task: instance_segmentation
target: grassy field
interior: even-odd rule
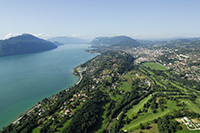
[[[140,133],[141,130],[142,132],[143,133],[159,133],[157,126],[157,124],[151,124],[150,126],[151,128],[147,130],[146,129],[144,130],[138,129],[140,130],[136,130],[134,131],[129,133]]]
[[[128,81],[123,81],[121,82],[122,84],[118,90],[121,90],[128,91],[132,90],[131,86],[132,87],[133,80],[135,76],[136,75],[132,75],[130,71],[129,73],[127,73],[125,77],[122,78],[127,80]]]
[[[195,102],[200,104],[200,97],[197,97],[195,101]]]
[[[159,70],[168,70],[168,69],[161,65],[155,62],[146,62],[144,63],[146,67],[148,67],[152,69]]]
[[[126,114],[130,119],[132,114],[136,114],[139,110],[140,109],[142,109],[144,104],[151,98],[151,95],[149,95],[149,96],[140,101],[137,105],[133,106],[133,108],[129,110],[128,111]]]
[[[180,108],[176,106],[176,103],[177,102],[168,100],[167,105],[165,106],[169,107],[162,112],[160,109],[157,110],[158,112],[154,114],[154,112],[153,114],[150,108],[147,113],[143,112],[139,114],[141,115],[137,117],[139,118],[134,119],[128,124],[124,126],[123,130],[132,131],[131,133],[137,133],[142,132],[146,133],[155,132],[155,133],[159,131],[154,131],[150,129],[148,130],[140,130],[142,129],[136,130],[137,129],[138,129],[140,123],[145,123],[150,122],[156,118],[161,117],[169,113],[175,109]],[[154,80],[156,83],[157,84],[165,88],[168,84],[168,82],[172,84],[173,86],[178,88],[179,89],[183,92],[187,94],[189,93],[185,86],[182,86],[181,84],[174,81],[175,82],[172,82],[161,76],[157,76],[157,78],[152,71],[144,67],[140,67],[139,70],[147,74],[151,74],[150,78]],[[126,114],[130,119],[132,115],[137,113],[139,109],[142,109],[143,105],[148,101],[148,97],[140,101],[140,103],[139,103],[129,110],[128,110]],[[195,113],[200,113],[200,108],[196,104],[191,101],[187,99],[179,99],[180,102],[184,101],[186,103],[186,107],[192,111],[197,112]],[[146,66],[152,68],[150,69],[162,70],[167,70],[167,69],[160,65],[156,63],[152,62],[146,62],[145,64]],[[193,132],[195,133],[200,131],[190,131],[186,129],[182,129],[184,130],[178,131],[178,133],[188,133]],[[197,94],[197,98],[195,102],[198,103],[200,103],[200,97],[199,97],[197,92],[195,90],[195,94]],[[170,77],[171,75],[166,71],[166,74]],[[176,96],[172,96],[175,97],[177,97]],[[176,95],[178,96],[180,95]]]
[[[189,130],[180,130],[175,133],[200,133],[200,130],[191,131]]]
[[[141,68],[145,70],[150,74],[153,75],[155,74],[151,71],[145,68]]]
[[[147,71],[146,73],[148,73],[152,75],[149,77],[156,81],[156,84],[160,84],[162,87],[163,85],[159,83],[156,79],[155,80],[154,73],[153,72],[145,68],[140,68]]]
[[[161,117],[169,113],[176,107],[176,105],[175,101],[168,101],[166,106],[169,107],[163,111],[162,112],[159,108],[157,113],[153,113],[151,109],[149,109],[148,113],[143,113],[143,115],[142,115],[137,118],[133,120],[127,125],[124,125],[126,126],[122,129],[125,130],[129,130],[127,131],[135,129],[138,125],[139,126],[140,123],[144,123],[149,122],[155,119],[156,118]]]
[[[170,83],[174,86],[180,89],[181,90],[185,91],[186,92],[188,91],[184,88],[170,81],[167,81]]]
[[[146,72],[140,67],[139,66],[139,70],[144,73],[147,74],[147,72]]]
[[[60,132],[70,123],[72,119],[70,119],[66,121],[63,125],[63,127],[59,128],[58,127],[58,131],[54,133],[59,133]]]
[[[127,91],[133,90],[131,89],[132,85],[133,84],[126,82],[122,82],[122,84],[118,90],[122,90]]]
[[[111,98],[116,101],[120,101],[124,98],[121,96],[122,95],[116,94],[111,97]]]
[[[186,107],[190,109],[192,111],[197,112],[195,113],[200,113],[200,110],[194,103],[187,99],[183,99],[179,101],[184,102],[186,103]]]
[[[33,129],[32,133],[40,133],[40,129],[42,129],[38,127],[34,129]]]
[[[161,78],[160,82],[165,85],[167,85],[167,81],[166,83],[163,78],[162,80]]]

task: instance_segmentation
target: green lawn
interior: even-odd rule
[[[200,104],[200,97],[198,96],[195,101],[196,103]]]
[[[42,129],[38,127],[34,129],[33,129],[32,133],[40,133],[40,129]]]
[[[58,133],[62,131],[66,126],[67,128],[67,125],[71,122],[72,118],[68,120],[63,124],[63,127],[59,128],[56,129],[59,130],[55,133]]]
[[[122,82],[122,84],[118,90],[122,90],[126,91],[133,90],[131,88],[132,86],[133,85],[127,82]]]
[[[151,98],[151,95],[149,95],[149,96],[140,101],[137,105],[133,106],[133,108],[129,110],[128,111],[126,114],[130,119],[132,114],[136,114],[139,110],[140,109],[142,109],[144,104]]]
[[[174,86],[186,92],[188,91],[184,88],[170,81],[167,81],[170,83]]]
[[[130,71],[129,74],[128,72],[125,76],[127,80],[128,84],[132,84],[133,79],[131,78],[135,76],[131,75]]]
[[[139,126],[140,123],[144,123],[154,120],[156,118],[161,117],[169,113],[176,107],[176,105],[175,101],[168,101],[166,106],[169,107],[162,112],[159,108],[157,113],[152,113],[152,111],[148,111],[148,113],[143,113],[143,115],[142,115],[137,118],[133,120],[127,125],[124,125],[126,126],[122,129],[125,130],[129,130],[127,131],[134,129],[138,126]]]
[[[161,79],[160,82],[165,85],[167,85],[167,83],[163,80],[165,79]]]
[[[151,76],[151,77],[156,83],[156,84],[161,86],[165,88],[167,87],[165,86],[159,82],[157,81],[155,77]]]
[[[145,68],[140,68],[141,71],[144,70],[142,71],[146,70],[147,71],[146,74],[147,72],[152,75],[149,77],[154,80],[156,83],[157,84],[161,86],[163,86],[160,82],[157,81],[153,75],[155,74],[151,71]],[[165,87],[166,86],[164,86],[164,87]]]
[[[186,107],[190,110],[196,112],[196,113],[200,113],[200,110],[194,103],[187,99],[183,99],[179,100],[182,102],[182,101],[186,103]]]
[[[139,69],[139,70],[146,74],[147,74],[146,70],[145,72],[140,66]]]
[[[124,98],[120,95],[118,93],[117,95],[116,93],[113,97],[113,100],[120,101]]]
[[[135,74],[131,74],[135,72],[131,71],[129,72],[124,76],[126,77],[121,78],[124,79],[125,78],[127,81],[126,82],[124,81],[121,82],[122,84],[118,90],[120,90],[129,91],[133,89],[131,88],[132,86],[133,80],[135,80],[136,77],[141,79],[145,79],[146,77],[142,75],[140,76],[136,76]]]
[[[124,130],[129,130],[133,129],[138,126],[139,126],[140,123],[144,123],[154,120],[156,118],[161,117],[165,115],[171,111],[168,109],[164,110],[166,111],[161,112],[161,111],[154,114],[155,113],[144,114],[146,115],[140,116],[136,119],[130,122],[130,124],[126,125],[125,126]]]
[[[146,70],[149,74],[153,75],[155,74],[151,71],[145,68],[142,69]]]
[[[161,65],[155,62],[145,62],[145,66],[146,66],[152,69],[159,70],[168,70],[168,69]]]
[[[131,73],[128,73],[124,78],[128,81],[124,81],[120,82],[123,84],[119,87],[121,88],[118,88],[118,90],[122,90],[127,91],[133,90],[131,89],[132,85],[132,78]]]
[[[151,128],[147,130],[148,129],[143,130],[139,129],[140,130],[136,130],[130,133],[140,133],[141,130],[143,133],[159,133],[158,129],[157,124],[151,124],[150,126]]]
[[[199,133],[200,131],[200,130],[196,130],[192,131],[188,130],[180,130],[175,133]]]

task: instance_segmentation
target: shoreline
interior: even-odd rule
[[[81,76],[79,77],[79,81],[75,84],[78,85],[82,80],[83,76],[82,76],[82,72],[87,70],[86,66],[85,68],[82,68],[79,66],[79,68],[78,69],[82,69],[77,72],[79,73],[79,76]],[[83,70],[82,70],[83,69]]]
[[[59,93],[59,92],[67,89],[67,90],[74,86],[75,85],[80,83],[83,78],[83,75],[80,73],[74,74],[73,68],[78,68],[81,64],[86,62],[90,60],[91,59],[98,55],[96,54],[92,54],[89,56],[84,56],[84,59],[83,57],[78,59],[77,64],[76,64],[69,69],[67,70],[70,70],[69,74],[72,75],[68,78],[70,78],[69,82],[69,84],[67,79],[67,81],[63,87],[62,87],[58,90],[53,93],[43,96],[38,96],[38,100],[36,97],[32,98],[24,103],[27,103],[25,104],[30,106],[25,109],[24,108],[21,112],[19,108],[16,114],[14,110],[12,112],[12,117],[10,117],[10,115],[8,120],[5,115],[4,115],[5,117],[4,119],[7,121],[3,122],[2,120],[1,124],[0,131],[4,129],[3,128],[8,126],[9,125],[13,123],[15,123],[21,119],[23,119],[23,116],[32,109],[38,106],[38,102],[42,101],[45,98],[50,98],[52,94],[55,95]],[[20,108],[21,108],[21,102],[19,102],[19,104],[14,105],[13,104],[14,108],[17,108],[19,105],[20,103]],[[85,51],[85,47],[82,51],[83,51],[83,53],[89,53]],[[31,99],[31,103],[29,105],[28,101],[30,102]],[[70,77],[73,77],[72,80]],[[82,59],[83,58],[83,60],[79,60]],[[78,50],[80,51],[79,48]],[[84,55],[86,54],[82,54]],[[13,109],[13,107],[11,108]],[[2,113],[4,114],[6,113]]]
[[[38,103],[36,104],[30,108],[24,113],[23,113],[16,119],[12,122],[6,126],[4,127],[6,127],[11,124],[15,124],[19,122],[24,116],[24,115],[29,113],[42,104],[39,103],[38,105]],[[75,84],[71,86],[66,89],[67,90],[71,87],[75,85],[77,85],[81,82],[83,77],[82,74],[83,71],[86,71],[87,68],[86,67],[82,70],[80,70],[76,71],[80,74],[78,75],[77,76],[74,72],[74,70],[72,74],[74,74],[74,75],[79,77],[79,79]],[[78,66],[73,69],[77,69],[75,70],[79,69],[77,68],[82,69],[79,64]],[[51,96],[49,97],[47,98],[49,98],[53,97]],[[3,126],[1,130],[0,128],[0,132],[3,128]],[[37,102],[43,101],[41,100]]]

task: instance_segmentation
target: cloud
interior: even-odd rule
[[[73,34],[72,37],[84,37],[86,35],[77,34]]]
[[[51,35],[45,34],[44,33],[32,34],[33,35],[39,38],[38,38],[47,39],[51,37]],[[31,34],[31,33],[30,33]]]
[[[85,35],[79,34],[75,34],[71,35],[58,35],[55,37],[73,37],[80,38],[85,37]]]
[[[99,35],[97,36],[95,37],[110,37],[119,36],[117,35]]]
[[[164,36],[160,34],[131,34],[130,36],[134,38],[156,38],[154,37],[158,38]]]
[[[10,33],[8,34],[3,38],[6,39],[20,35],[20,33]]]
[[[50,35],[42,33],[35,34],[33,33],[28,33],[26,34],[30,34],[39,38],[46,39],[52,37]],[[7,34],[4,38],[5,39],[9,39],[7,38],[18,36],[24,34],[22,33],[11,33]]]

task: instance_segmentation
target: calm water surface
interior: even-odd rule
[[[91,45],[85,44],[74,44],[72,45],[65,45],[61,46],[56,49],[49,51],[39,53],[22,55],[10,56],[4,57],[0,57],[0,129],[15,120],[20,115],[36,104],[36,103],[44,98],[56,93],[73,85],[78,81],[78,77],[72,75],[72,69],[78,65],[85,62],[90,59],[96,56],[96,54],[91,54],[83,51]]]

